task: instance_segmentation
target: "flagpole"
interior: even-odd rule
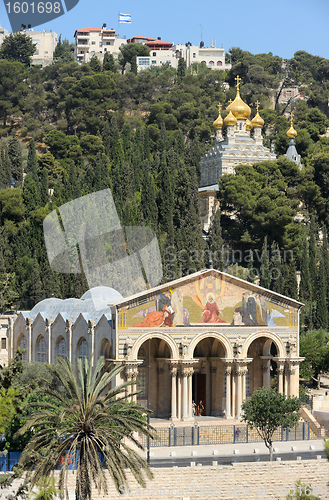
[[[118,13],[118,38],[120,38],[120,10]]]

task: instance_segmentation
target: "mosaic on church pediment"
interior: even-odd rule
[[[288,327],[297,328],[298,306],[294,307],[279,296],[267,291],[250,286],[246,282],[238,283],[230,276],[216,272],[205,276],[201,275],[193,280],[179,284],[168,288],[131,302],[118,312],[118,328],[142,328],[192,326],[204,326],[208,324],[224,326],[249,326]]]

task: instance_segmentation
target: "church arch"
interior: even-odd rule
[[[67,351],[65,338],[62,336],[58,336],[60,337],[57,337],[55,345],[55,350],[56,360],[57,358],[61,358],[65,359],[68,355]]]
[[[100,344],[99,355],[104,357],[105,361],[106,361],[112,358],[112,348],[110,343],[108,339],[104,338],[103,338]]]
[[[48,358],[47,353],[45,336],[39,335],[36,342],[36,360],[41,363],[48,362]]]
[[[132,359],[137,360],[138,352],[143,343],[149,339],[157,338],[163,341],[168,345],[170,352],[170,359],[179,359],[179,353],[178,346],[174,340],[167,334],[158,332],[153,332],[151,333],[146,333],[138,338],[134,344],[132,348]],[[164,346],[164,344],[161,345]]]
[[[281,338],[275,333],[267,331],[261,331],[259,332],[255,332],[248,336],[243,345],[242,348],[241,358],[246,358],[247,356],[248,350],[252,342],[258,338],[262,338],[264,337],[268,339],[265,345],[268,353],[272,342],[276,345],[277,353],[278,357],[282,358],[286,357],[286,349],[284,344]],[[263,354],[266,355],[268,354]]]
[[[82,359],[87,358],[88,356],[88,345],[87,340],[83,337],[81,337],[78,342],[77,347],[77,354],[78,354],[77,358]]]
[[[25,351],[22,355],[22,361],[27,361],[28,359],[28,347],[27,338],[25,334],[23,333],[21,333],[18,339],[17,345],[20,349],[24,349]]]
[[[228,339],[225,335],[217,332],[204,332],[195,336],[192,340],[188,348],[188,357],[193,358],[195,348],[199,342],[207,338],[212,338],[217,340],[223,345],[225,352],[224,357],[231,359],[234,357],[233,352],[232,345]]]
[[[171,413],[171,381],[170,366],[168,362],[172,356],[172,350],[166,340],[155,334],[153,336],[147,335],[143,343],[139,347],[136,358],[139,360],[137,380],[137,390],[141,391],[137,396],[138,401],[144,406],[147,406],[148,393],[150,397],[150,407],[153,412],[153,416],[160,418],[168,418]],[[150,377],[150,386],[148,390],[148,374]]]
[[[187,403],[193,407],[193,401],[196,405],[196,414],[204,415],[219,416],[224,414],[225,404],[225,365],[222,359],[233,359],[233,354],[231,345],[227,338],[220,334],[212,332],[207,332],[199,335],[191,341],[189,352],[196,361],[193,365],[192,388],[191,400]]]

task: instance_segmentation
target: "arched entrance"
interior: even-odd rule
[[[142,362],[138,367],[137,390],[141,391],[137,396],[137,401],[147,408],[148,394],[150,399],[150,408],[153,412],[152,417],[167,418],[171,417],[171,381],[170,366],[167,360],[171,359],[171,351],[166,341],[160,338],[154,337],[143,342],[138,351],[137,359]],[[148,392],[148,380],[150,380],[150,389]]]
[[[278,347],[272,339],[265,336],[261,336],[253,340],[250,344],[247,353],[247,357],[252,359],[251,363],[248,366],[248,371],[246,377],[246,396],[250,395],[256,390],[261,387],[269,387],[275,383],[277,384],[277,366],[276,359],[278,355]]]
[[[203,408],[201,415],[206,415],[219,416],[223,415],[225,407],[225,366],[221,359],[226,357],[225,347],[219,339],[210,336],[199,341],[194,349],[193,358],[199,361],[193,365],[194,371],[192,379],[192,398],[197,405],[196,412],[197,416],[200,413],[199,406],[201,400]]]

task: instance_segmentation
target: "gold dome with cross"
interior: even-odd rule
[[[290,118],[290,123],[291,125],[287,133],[288,138],[293,139],[298,135],[296,130],[294,129],[293,124],[293,117],[294,115],[291,111]]]
[[[241,78],[240,78],[238,74],[235,79],[237,83],[236,85],[237,91],[236,96],[233,102],[228,105],[226,109],[226,114],[228,115],[231,111],[234,116],[238,119],[246,119],[250,117],[251,111],[250,107],[241,99],[239,87],[240,87]]]

